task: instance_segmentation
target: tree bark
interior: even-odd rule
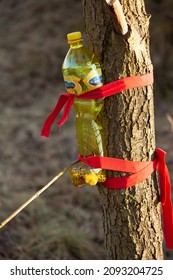
[[[163,259],[161,213],[159,199],[159,192],[157,182],[156,174],[153,174],[143,182],[129,189],[117,190],[111,190],[104,187],[99,187],[100,200],[102,209],[106,259],[135,259],[144,260]],[[101,64],[105,84],[124,77],[147,73],[153,71],[153,68],[150,57],[149,40],[149,21],[150,17],[145,10],[144,0],[138,0],[131,1],[123,0],[120,1],[124,11],[128,25],[128,33],[124,36],[119,35],[115,29],[109,7],[104,0],[84,0],[83,3],[86,31],[90,47],[97,55]],[[145,161],[153,159],[155,155],[155,139],[154,116],[153,93],[153,86],[150,86],[121,92],[117,95],[105,99],[104,104],[104,109],[101,115],[101,120],[105,137],[105,155],[112,157],[137,161]],[[108,177],[124,175],[113,172],[108,172]]]

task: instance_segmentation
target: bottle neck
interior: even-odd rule
[[[72,43],[68,43],[70,44],[70,48],[72,49],[79,48],[83,46],[82,40],[77,41]]]

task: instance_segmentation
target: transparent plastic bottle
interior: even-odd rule
[[[94,54],[87,48],[83,44],[81,31],[67,34],[68,43],[70,44],[70,48],[65,58],[62,69],[65,85],[67,92],[77,95],[80,95],[90,90],[95,89],[103,85],[102,80],[102,74],[99,62]],[[94,99],[90,100],[77,98],[74,102],[73,106],[77,114],[76,117],[76,132],[77,136],[79,153],[85,157],[92,155],[98,155],[103,156],[103,147],[102,134],[101,132],[102,128],[98,122],[97,118],[103,106],[103,99]],[[73,184],[76,186],[80,186],[86,183],[89,185],[95,185],[99,182],[104,182],[106,178],[103,170],[99,169],[94,169],[81,162],[79,162],[70,172]]]

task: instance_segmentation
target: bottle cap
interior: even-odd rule
[[[68,33],[67,35],[68,43],[71,43],[69,44],[74,43],[78,41],[81,41],[82,39],[82,33],[80,32],[74,32],[72,33]]]

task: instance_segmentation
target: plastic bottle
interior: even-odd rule
[[[87,91],[97,88],[103,85],[102,80],[102,74],[99,62],[94,54],[87,48],[83,44],[81,31],[67,34],[68,43],[70,44],[70,48],[65,58],[62,69],[65,85],[67,92],[73,94],[80,95]],[[77,114],[76,117],[76,132],[77,136],[79,153],[86,157],[90,155],[99,155],[103,156],[103,144],[101,132],[102,128],[97,121],[97,117],[103,106],[103,99],[94,99],[90,100],[77,98],[74,102],[73,106]],[[94,169],[81,162],[70,171],[72,181],[75,186],[80,186],[86,183],[89,185],[95,185],[99,182],[103,182],[106,179],[104,171],[100,169]]]

